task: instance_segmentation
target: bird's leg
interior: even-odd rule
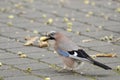
[[[84,64],[84,62],[77,61],[74,63],[74,67],[72,71],[75,72],[82,74],[84,73],[80,70],[80,72],[77,72],[79,68],[80,69]]]
[[[67,67],[64,63],[63,69],[67,69]]]

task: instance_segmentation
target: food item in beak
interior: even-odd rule
[[[39,47],[41,48],[50,46],[49,45],[49,44],[47,40],[49,40],[47,39],[49,38],[44,36],[40,38]]]
[[[44,36],[40,38],[40,41],[44,41],[48,40],[48,37]]]

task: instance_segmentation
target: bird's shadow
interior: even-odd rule
[[[88,73],[84,74],[80,74],[80,75],[88,77],[107,77],[112,75],[108,74],[93,74]]]
[[[113,76],[111,74],[101,73],[96,73],[98,74],[94,73],[89,73],[79,72],[67,70],[62,70],[64,71],[56,71],[59,73],[63,74],[67,75],[65,74],[72,75],[79,75],[87,77],[106,77]]]

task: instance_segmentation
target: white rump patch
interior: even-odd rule
[[[76,52],[75,51],[73,55],[76,56],[79,54]]]

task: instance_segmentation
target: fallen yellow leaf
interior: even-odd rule
[[[1,61],[0,63],[0,67],[3,65]]]
[[[72,22],[67,22],[67,27],[72,27],[73,26]]]
[[[119,64],[116,68],[117,71],[120,71],[120,66]]]
[[[31,72],[32,70],[29,66],[26,70],[27,72]]]
[[[116,53],[98,53],[97,52],[96,57],[117,57]]]
[[[79,35],[82,33],[78,31],[77,30],[76,34]]]
[[[14,17],[14,15],[9,15],[8,17],[9,19],[13,19]]]
[[[115,11],[120,13],[120,7],[116,8],[116,10]]]
[[[67,28],[68,33],[69,32],[72,32],[72,29],[71,28]]]
[[[36,34],[40,33],[36,30],[33,30],[34,35],[35,34]]]
[[[86,32],[90,32],[90,29],[88,28],[87,27]]]
[[[47,47],[49,46],[49,43],[46,41],[41,41],[40,40],[39,45],[40,48]]]
[[[22,54],[18,56],[21,58],[26,58],[28,56],[26,54]]]
[[[84,4],[89,4],[91,2],[88,0],[84,0]]]
[[[48,16],[45,14],[43,14],[42,17],[45,18]]]
[[[13,23],[11,22],[7,22],[8,27],[9,26],[13,26]]]
[[[86,39],[81,41],[84,43],[85,43],[93,41],[93,39]]]
[[[48,77],[47,77],[43,80],[52,80]]]
[[[23,54],[23,52],[19,51],[16,53],[19,55]]]
[[[69,19],[65,17],[64,18],[64,22],[69,22]]]
[[[51,18],[50,17],[46,23],[47,24],[52,24],[53,23],[53,19]]]

